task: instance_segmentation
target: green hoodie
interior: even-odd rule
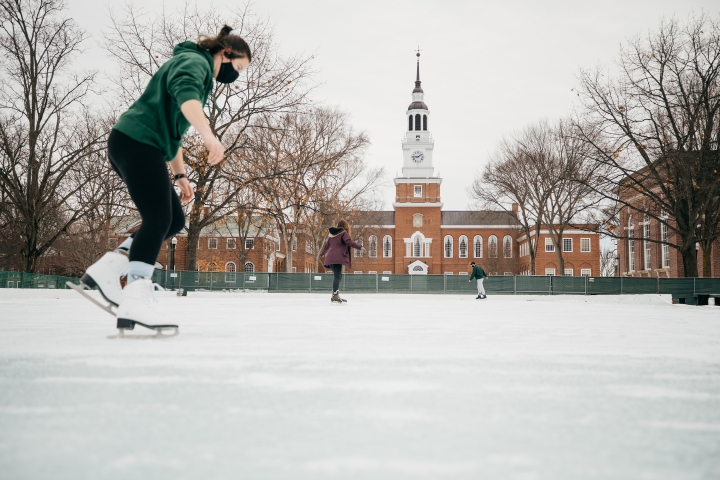
[[[180,110],[180,105],[189,100],[199,100],[203,107],[213,86],[214,70],[214,62],[210,53],[199,48],[194,42],[186,41],[175,46],[172,58],[165,62],[152,77],[144,92],[118,120],[113,127],[135,140],[156,147],[164,153],[167,161],[172,161],[176,156],[186,132],[190,125]]]
[[[485,278],[488,276],[485,272],[480,266],[476,264],[473,268],[471,273],[470,280],[474,279],[475,278],[480,279]]]

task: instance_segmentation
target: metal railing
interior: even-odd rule
[[[652,278],[618,277],[552,276],[492,276],[485,280],[484,285],[487,295],[546,295],[671,294],[673,298],[694,305],[699,297],[720,296],[720,278]],[[294,292],[330,292],[334,275],[326,273],[289,273],[207,272],[155,270],[152,280],[166,289],[185,292],[192,291],[239,291]],[[344,292],[381,293],[410,293],[451,294],[476,292],[476,281],[468,282],[468,275],[346,274],[344,274],[340,288]],[[0,271],[0,288],[66,288],[65,281],[80,283],[78,278],[17,272]]]
[[[618,277],[552,276],[492,276],[485,280],[484,285],[487,294],[522,295],[568,295],[639,294],[670,294],[677,299],[685,299],[685,303],[694,303],[699,296],[720,295],[720,278],[650,278]],[[249,273],[197,272],[156,270],[153,280],[167,289],[188,291],[199,290],[260,290],[270,292],[330,292],[334,275],[327,273]],[[344,274],[339,289],[344,292],[385,293],[420,293],[443,294],[468,293],[477,291],[476,281],[468,282],[469,276],[463,275],[354,274]]]
[[[69,281],[73,283],[79,284],[79,279],[74,277],[61,276],[11,271],[0,271],[0,288],[49,289],[67,289],[66,282]]]

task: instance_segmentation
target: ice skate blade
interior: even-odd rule
[[[125,332],[126,329],[122,328],[123,329],[118,329],[118,333],[107,337],[109,339],[145,339],[143,340],[152,339],[159,339],[170,338],[179,335],[179,328],[174,328],[171,334],[162,333],[166,330],[164,329],[150,329],[155,330],[155,334],[139,334],[126,335]]]
[[[87,293],[85,289],[92,290],[92,287],[82,282],[78,285],[71,282],[67,280],[66,285],[69,287],[79,293],[88,300],[108,313],[114,316],[117,314],[113,308],[116,305],[109,303],[106,305],[89,295]]]
[[[149,325],[137,321],[126,319],[118,319],[117,322],[118,334],[109,336],[107,338],[149,339],[173,337],[179,335],[179,326],[170,324],[160,325]],[[137,324],[150,330],[153,330],[157,333],[150,335],[134,335],[126,335],[125,331],[133,330]],[[173,333],[163,333],[167,331]]]

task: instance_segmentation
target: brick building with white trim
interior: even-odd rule
[[[520,225],[517,219],[517,205],[510,211],[443,211],[441,197],[442,179],[435,175],[433,161],[434,140],[428,128],[429,110],[424,101],[424,92],[421,86],[418,61],[417,75],[411,103],[406,112],[407,128],[402,142],[403,160],[402,174],[394,179],[396,192],[393,211],[367,212],[376,219],[375,224],[362,226],[363,238],[355,238],[367,248],[365,255],[354,250],[352,273],[434,274],[469,275],[469,261],[475,261],[492,275],[509,275],[529,273],[529,256],[523,255],[527,250],[527,239],[520,235]],[[599,234],[567,229],[565,243],[569,249],[563,252],[566,274],[577,275],[600,275],[600,261]],[[536,274],[563,274],[557,271],[555,252],[539,248]],[[547,236],[547,230],[543,230],[540,236],[541,248]]]

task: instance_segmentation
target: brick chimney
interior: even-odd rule
[[[519,206],[518,205],[517,203],[513,203],[512,205],[512,209],[513,213],[517,215]]]

